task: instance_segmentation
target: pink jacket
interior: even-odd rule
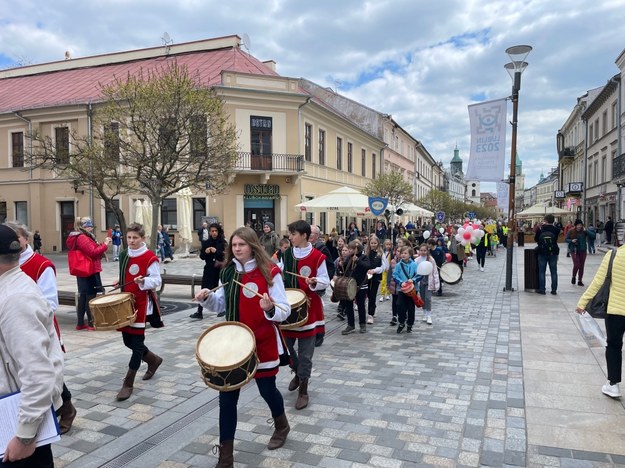
[[[440,278],[437,265],[433,257],[430,256],[429,260],[433,267],[432,273],[428,277],[428,290],[433,291],[437,291],[440,287]],[[424,257],[419,256],[416,260],[417,264],[422,263],[420,262],[426,261]]]

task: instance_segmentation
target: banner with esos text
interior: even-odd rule
[[[498,182],[504,179],[506,129],[507,121],[507,113],[506,98],[497,100],[484,102],[468,106],[471,131],[471,145],[468,166],[465,180],[487,181]]]
[[[503,213],[506,213],[506,218],[508,213],[509,203],[509,183],[499,182],[497,184],[497,207],[502,210]]]

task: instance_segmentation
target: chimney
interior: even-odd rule
[[[264,66],[265,65],[271,70],[275,72],[276,72],[276,62],[273,60],[266,60],[268,61],[263,61]]]

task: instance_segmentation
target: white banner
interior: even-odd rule
[[[508,213],[509,203],[509,183],[497,182],[497,207],[501,209],[503,213]]]
[[[469,180],[498,182],[504,179],[506,130],[507,118],[506,98],[468,106],[471,131],[471,145],[468,165],[465,179]]]

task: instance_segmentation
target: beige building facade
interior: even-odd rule
[[[95,76],[102,80],[126,67],[150,67],[153,60],[175,59],[188,63],[189,72],[202,74],[202,81],[215,89],[224,102],[224,109],[237,130],[238,157],[229,177],[230,184],[224,193],[212,193],[210,182],[192,194],[193,230],[197,229],[205,219],[222,223],[227,234],[247,223],[260,232],[264,221],[274,222],[277,232],[285,235],[288,223],[305,216],[294,209],[296,204],[345,185],[359,189],[383,170],[384,142],[303,89],[302,80],[278,76],[273,62],[261,62],[241,50],[241,41],[236,35],[204,41],[24,67],[0,72],[0,188],[0,219],[17,220],[41,232],[45,252],[64,250],[65,240],[77,217],[93,215],[99,238],[116,222],[88,183],[73,183],[46,169],[34,168],[31,163],[33,144],[27,136],[34,130],[54,139],[58,151],[66,151],[71,158],[73,132],[89,136],[92,123],[90,114],[100,104],[95,82],[79,96],[75,95],[80,84]],[[128,223],[144,216],[145,210],[140,213],[138,206],[149,204],[145,195],[134,193],[116,197]],[[159,208],[160,219],[155,221],[170,226],[177,242],[177,197],[171,197]],[[326,232],[349,221],[328,213],[308,216],[308,221],[316,223]],[[27,93],[36,86],[48,86],[56,95],[31,93],[28,103],[21,98],[20,89]],[[67,91],[58,90],[67,85]]]

